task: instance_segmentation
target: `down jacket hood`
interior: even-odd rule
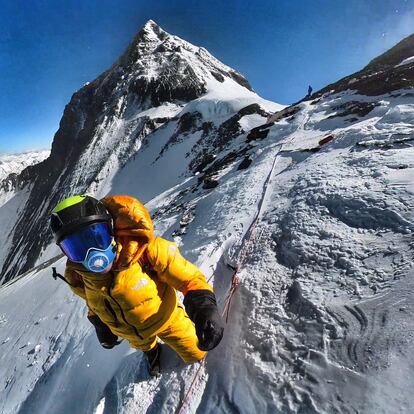
[[[127,267],[138,260],[146,249],[148,243],[154,239],[154,227],[149,213],[143,204],[133,197],[125,195],[114,196],[110,195],[101,200],[112,216],[114,221],[114,227],[115,237],[117,244],[117,257],[115,263],[114,270]]]

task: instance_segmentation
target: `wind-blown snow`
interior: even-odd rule
[[[366,97],[344,94],[323,99],[316,104],[301,103],[299,112],[292,118],[281,120],[269,129],[267,138],[252,142],[246,151],[253,163],[247,170],[238,170],[239,158],[215,173],[220,185],[211,190],[198,186],[198,177],[188,173],[186,155],[199,137],[199,131],[172,145],[160,155],[177,124],[172,122],[154,133],[132,160],[105,185],[105,191],[131,194],[145,201],[154,218],[158,232],[168,238],[174,237],[184,255],[198,264],[214,284],[221,309],[228,290],[232,271],[228,264],[236,265],[241,241],[263,198],[263,215],[254,236],[254,246],[241,273],[241,284],[234,298],[223,343],[209,354],[181,412],[252,412],[311,413],[356,412],[372,413],[411,412],[412,403],[412,337],[414,333],[412,287],[413,231],[414,227],[413,188],[414,153],[411,131],[414,115],[409,96],[382,96],[379,105],[369,114],[350,121],[350,116],[341,116],[336,107],[357,100],[366,101]],[[169,413],[177,408],[194,377],[198,364],[185,367],[173,353],[165,348],[163,359],[164,372],[160,378],[148,378],[140,352],[132,352],[125,344],[111,351],[101,350],[85,317],[85,307],[64,284],[51,279],[51,270],[48,266],[0,290],[0,399],[2,412],[72,412],[87,413]],[[208,95],[193,104],[206,120],[213,116]],[[260,116],[247,115],[238,122],[245,128],[260,126]],[[231,143],[219,157],[245,145],[245,134]],[[269,186],[263,186],[276,157],[276,161]],[[219,102],[217,116],[226,116]],[[333,137],[328,143],[320,144],[329,134]]]
[[[201,113],[205,121],[212,120],[218,123],[223,121],[241,109],[253,103],[258,103],[265,109],[269,111],[274,112],[281,110],[284,106],[264,99],[240,85],[232,79],[227,79],[223,82],[219,82],[214,79],[209,79],[207,83],[207,88],[208,92],[201,97],[192,101],[186,105],[182,113],[197,111]]]

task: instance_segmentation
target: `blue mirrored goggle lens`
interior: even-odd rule
[[[112,238],[109,226],[107,223],[96,223],[67,237],[60,242],[60,246],[68,258],[72,261],[77,262],[81,262],[85,259],[89,249],[94,248],[104,250],[108,248],[112,242]]]

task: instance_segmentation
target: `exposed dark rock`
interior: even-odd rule
[[[175,131],[171,137],[161,150],[159,155],[157,159],[161,157],[168,148],[172,145],[176,144],[178,141],[184,137],[182,136],[200,130],[200,122],[202,117],[199,112],[195,111],[196,112],[186,112],[179,118],[178,125]]]
[[[211,176],[219,172],[228,166],[243,155],[247,149],[241,149],[243,150],[237,152],[235,151],[229,153],[223,157],[215,159],[213,163],[205,170],[205,174]]]
[[[176,131],[177,134],[184,134],[189,133],[196,130],[199,122],[202,117],[200,113],[198,112],[188,112],[183,114],[179,120],[178,127]]]
[[[321,148],[319,146],[317,147],[307,148],[299,150],[302,152],[316,153],[316,152],[320,151]]]
[[[151,106],[158,106],[166,102],[171,102],[175,100],[186,102],[197,98],[206,92],[206,88],[205,85],[195,81],[196,76],[192,68],[187,67],[182,77],[178,77],[174,71],[173,66],[163,74],[163,73],[156,79],[152,79],[149,81],[145,78],[138,78],[129,86],[129,91],[143,98],[141,99],[142,104],[149,96]]]
[[[318,104],[321,100],[321,98],[316,98],[318,99],[314,99],[311,103],[310,101],[310,105],[314,106],[314,105]]]
[[[219,182],[215,179],[211,177],[205,177],[203,180],[203,184],[202,188],[205,189],[212,189],[218,186],[219,184]]]
[[[205,136],[209,134],[214,128],[214,124],[211,122],[203,122],[202,126],[201,127],[203,132],[203,136]]]
[[[146,50],[151,43],[151,37],[154,33],[159,40],[166,40],[170,35],[166,32],[153,21],[148,21],[146,25],[141,28],[132,41],[123,55],[119,59],[117,63],[124,67],[136,62],[146,53]]]
[[[264,139],[268,136],[269,132],[269,124],[267,124],[252,129],[247,136],[247,142],[250,142],[256,140],[260,140]]]
[[[242,117],[247,115],[258,114],[266,118],[270,115],[269,113],[262,108],[259,104],[255,103],[250,105],[249,105],[239,110],[237,114],[240,118],[241,119]]]
[[[300,107],[298,106],[293,105],[282,109],[282,110],[275,113],[269,117],[268,122],[270,123],[274,123],[279,121],[285,118],[287,118],[291,117],[300,111]]]
[[[401,41],[396,45],[381,55],[375,58],[367,65],[365,69],[380,70],[395,66],[399,64],[403,60],[410,57],[414,56],[414,33]]]
[[[264,117],[268,117],[269,115],[259,104],[251,104],[241,109],[234,115],[223,123],[217,128],[211,123],[203,123],[202,127],[203,135],[194,148],[193,152],[200,154],[193,156],[193,160],[190,164],[190,169],[194,172],[201,171],[205,168],[208,153],[212,156],[216,155],[210,151],[213,149],[215,153],[216,153],[222,150],[234,139],[240,136],[244,132],[239,122],[243,117],[254,114],[258,114]],[[242,155],[240,151],[238,155]]]
[[[163,124],[168,121],[173,120],[172,118],[160,117],[158,118],[152,118],[151,121],[155,124]]]
[[[218,81],[222,83],[225,79],[224,76],[217,72],[213,71],[210,72],[214,78]]]
[[[411,146],[413,141],[414,141],[414,137],[412,136],[399,137],[397,133],[396,136],[393,136],[386,140],[381,141],[377,140],[372,140],[357,142],[356,145],[357,147],[374,148],[381,148],[387,150],[389,149],[404,148]]]
[[[238,121],[242,118],[238,113],[226,121],[220,125],[218,129],[216,134],[218,139],[216,141],[221,147],[231,140],[233,138],[243,133],[243,131]]]
[[[229,76],[238,83],[243,86],[247,89],[251,91],[253,91],[253,90],[249,83],[242,75],[235,71],[231,70],[228,73]]]
[[[2,192],[6,192],[11,191],[20,187],[19,179],[20,175],[15,173],[10,173],[9,175],[0,182],[0,191]]]
[[[196,160],[198,161],[197,166],[197,171],[193,171],[196,172],[202,172],[207,165],[213,162],[215,158],[214,155],[213,155],[209,153],[205,153],[202,157],[203,158]]]
[[[318,146],[316,147],[306,148],[299,150],[300,152],[305,153],[315,153],[321,150],[322,146],[327,144],[332,141],[335,137],[334,135],[328,135],[323,138],[318,142]],[[291,151],[287,151],[285,152],[289,152]],[[284,152],[286,151],[281,151]]]
[[[217,131],[217,138],[215,143],[221,148],[230,141],[234,138],[238,136],[243,133],[243,131],[239,123],[240,119],[247,115],[258,114],[264,117],[270,116],[260,105],[256,104],[251,104],[239,110],[238,113],[233,116],[222,124],[220,126]]]
[[[344,117],[350,115],[357,115],[363,117],[367,115],[376,107],[380,105],[378,102],[367,102],[351,101],[332,108],[333,111],[342,111],[327,118],[332,119],[338,117]]]
[[[172,144],[176,142],[177,137],[185,133],[202,131],[202,136],[200,142],[202,142],[202,151],[199,155],[194,157],[193,161],[190,164],[190,168],[194,173],[202,171],[212,160],[215,154],[208,153],[206,148],[214,149],[218,151],[222,149],[233,139],[243,133],[239,120],[247,115],[258,114],[264,117],[270,116],[259,104],[251,104],[241,109],[234,115],[216,128],[212,122],[205,122],[200,125],[201,119],[201,114],[197,112],[187,113],[182,116],[179,121],[179,125],[175,133],[161,151],[160,156]]]
[[[195,217],[194,208],[191,208],[184,213],[181,219],[179,224],[181,228],[183,228],[187,226],[193,221]]]
[[[237,169],[239,170],[243,170],[248,168],[251,165],[252,161],[248,156],[246,156],[239,165]]]
[[[183,214],[179,224],[180,228],[173,231],[172,236],[172,237],[181,236],[185,234],[188,226],[194,219],[195,217],[195,207],[193,206],[185,210]]]

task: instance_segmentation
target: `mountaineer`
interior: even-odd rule
[[[142,350],[147,358],[150,375],[158,375],[160,371],[160,346],[157,342],[158,337],[169,346],[188,364],[205,358],[206,352],[216,347],[222,339],[224,329],[212,287],[207,283],[204,275],[198,268],[183,257],[174,243],[154,235],[154,230],[150,215],[142,203],[130,196],[108,196],[100,200],[87,195],[78,195],[63,200],[52,211],[50,223],[56,242],[68,259],[64,276],[74,293],[85,299],[88,309],[88,319],[94,325],[98,339],[104,348],[112,348],[120,342],[118,337],[126,339],[132,347]],[[177,299],[176,290],[183,292],[185,311]]]

